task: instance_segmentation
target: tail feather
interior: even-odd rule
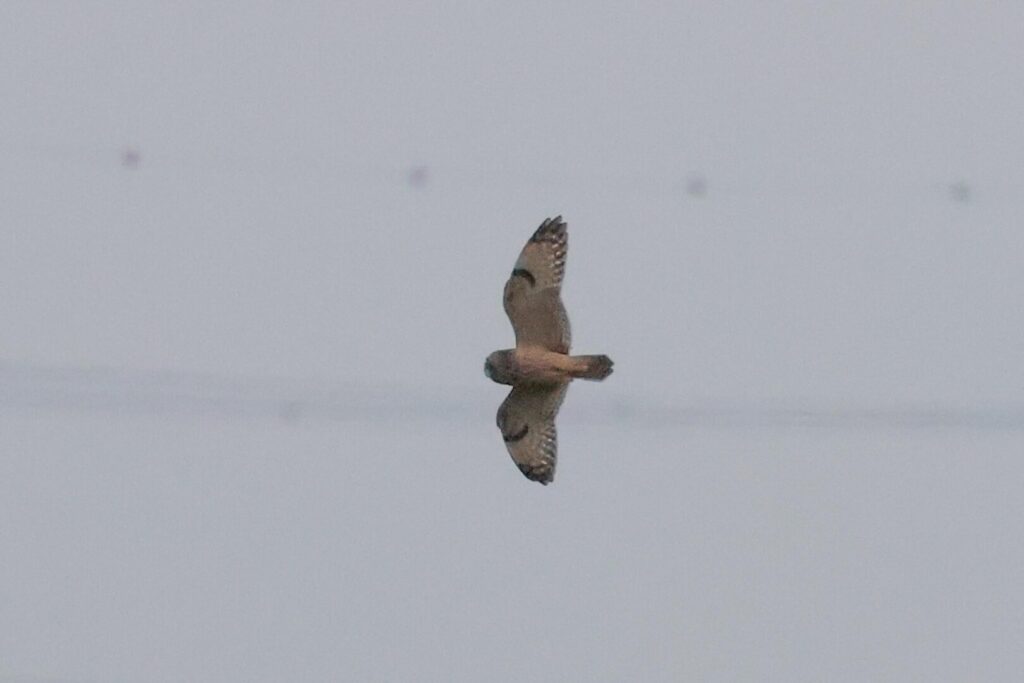
[[[613,370],[613,361],[606,355],[584,355],[572,357],[575,367],[571,374],[575,378],[599,381],[603,380],[611,374]]]

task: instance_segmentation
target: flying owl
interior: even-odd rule
[[[604,380],[612,371],[613,361],[606,355],[569,355],[571,340],[570,324],[560,294],[568,248],[567,224],[559,216],[544,221],[522,249],[504,289],[504,308],[514,328],[516,348],[492,352],[485,361],[485,374],[495,382],[514,387],[497,411],[497,425],[512,459],[527,478],[545,485],[553,481],[557,457],[557,437],[555,419],[572,379]]]

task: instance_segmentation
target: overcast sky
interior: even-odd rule
[[[1021,430],[801,433],[650,434],[579,419],[573,483],[535,491],[513,477],[491,420],[502,393],[481,374],[485,355],[514,341],[500,304],[501,288],[523,242],[544,217],[563,214],[571,234],[565,295],[578,352],[607,352],[617,363],[610,381],[573,389],[567,411],[604,401],[616,406],[742,404],[1018,412],[1024,404],[1024,230],[1024,58],[1024,4],[990,2],[651,2],[647,4],[442,2],[205,3],[8,1],[0,12],[0,373],[0,461],[6,472],[4,556],[23,558],[0,576],[0,673],[81,680],[285,680],[290,670],[321,680],[409,680],[442,644],[452,650],[423,671],[423,680],[482,680],[506,670],[510,680],[832,679],[995,678],[1013,668],[1011,616],[979,594],[961,622],[935,602],[971,577],[1002,588],[1008,604],[1022,606],[1022,592],[999,567],[1024,560],[1011,495],[993,502],[985,492],[1021,481]],[[387,425],[281,425],[198,417],[75,415],[33,409],[49,368],[85,372],[96,367],[148,379],[184,373],[381,389],[400,397],[469,403],[452,433],[439,421]],[[409,616],[452,628],[418,640],[401,609],[429,586],[449,583]],[[373,456],[395,469],[421,447],[428,451],[392,489],[387,475],[353,477]],[[189,583],[176,584],[167,557],[210,559]],[[534,628],[587,633],[537,654]],[[564,576],[606,556],[628,557],[579,585]],[[904,541],[957,521],[963,525],[900,559]],[[389,570],[397,590],[383,608],[366,587]],[[302,559],[240,571],[256,549]],[[282,622],[291,627],[264,662],[255,643]],[[630,459],[642,443],[651,457],[624,476],[610,451]],[[830,500],[848,544],[833,526],[806,526]],[[534,595],[533,559],[561,578]],[[776,504],[749,503],[764,477],[778,486]],[[116,381],[102,389],[121,412],[133,400]],[[954,483],[972,472],[960,457],[992,465],[960,491]],[[324,537],[327,571],[304,584]],[[933,455],[946,465],[943,474],[911,475]],[[973,636],[973,656],[935,659]],[[244,545],[272,519],[282,536]],[[85,565],[94,582],[79,594],[72,569]],[[347,575],[342,559],[355,543],[364,560]],[[924,636],[916,627],[937,619],[953,630]],[[249,601],[262,585],[277,592],[261,608]],[[437,510],[438,534],[411,510]],[[802,597],[807,586],[829,606],[817,612]],[[877,494],[876,476],[910,486]],[[512,522],[523,495],[538,507]],[[675,546],[647,526],[662,519]],[[410,560],[398,549],[419,542],[424,552]],[[765,569],[767,598],[749,580]],[[680,562],[703,556],[684,582]],[[829,623],[841,641],[814,640]],[[584,475],[584,450],[602,465]],[[362,637],[347,628],[360,619],[371,623]],[[340,487],[312,490],[302,476]],[[682,595],[697,612],[674,609]]]
[[[498,300],[503,280],[524,238],[545,216],[562,213],[571,225],[571,255],[566,291],[579,349],[610,352],[622,364],[616,391],[683,398],[800,396],[859,401],[1005,402],[1021,399],[1022,309],[1014,296],[1024,289],[1022,214],[1024,63],[1019,57],[1024,10],[1014,4],[864,3],[666,3],[636,8],[572,3],[319,3],[242,6],[202,3],[26,3],[8,3],[0,43],[3,248],[0,356],[15,361],[424,382],[477,384],[483,355],[511,340]],[[426,187],[409,187],[405,175],[416,164],[430,169]],[[708,179],[704,199],[685,193],[692,174]],[[968,182],[970,202],[951,201],[948,185]],[[119,163],[126,147],[142,155],[134,171]]]

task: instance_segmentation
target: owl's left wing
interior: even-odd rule
[[[571,342],[570,324],[560,294],[568,250],[567,224],[560,217],[546,219],[537,229],[522,249],[504,289],[504,307],[514,329],[517,346],[531,345],[562,353],[568,353]]]
[[[568,386],[568,382],[552,385],[521,385],[514,387],[499,409],[497,415],[497,424],[512,459],[527,478],[545,485],[553,481],[557,458],[557,435],[555,419],[565,396]]]

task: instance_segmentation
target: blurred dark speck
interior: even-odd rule
[[[132,147],[123,148],[121,155],[121,163],[123,167],[132,169],[137,168],[141,160],[141,156],[138,149]]]
[[[950,184],[948,189],[950,198],[954,201],[963,203],[967,203],[971,201],[972,189],[970,185],[964,180],[960,180],[951,184]]]
[[[689,177],[686,184],[686,192],[690,197],[699,198],[705,197],[707,192],[707,181],[705,177],[699,174],[694,174]]]
[[[423,165],[417,165],[410,168],[407,174],[407,181],[410,186],[417,188],[423,188],[429,183],[429,170],[427,166]]]
[[[297,400],[288,400],[280,406],[279,415],[282,420],[286,422],[295,422],[299,420],[303,417],[305,410],[303,403]]]

